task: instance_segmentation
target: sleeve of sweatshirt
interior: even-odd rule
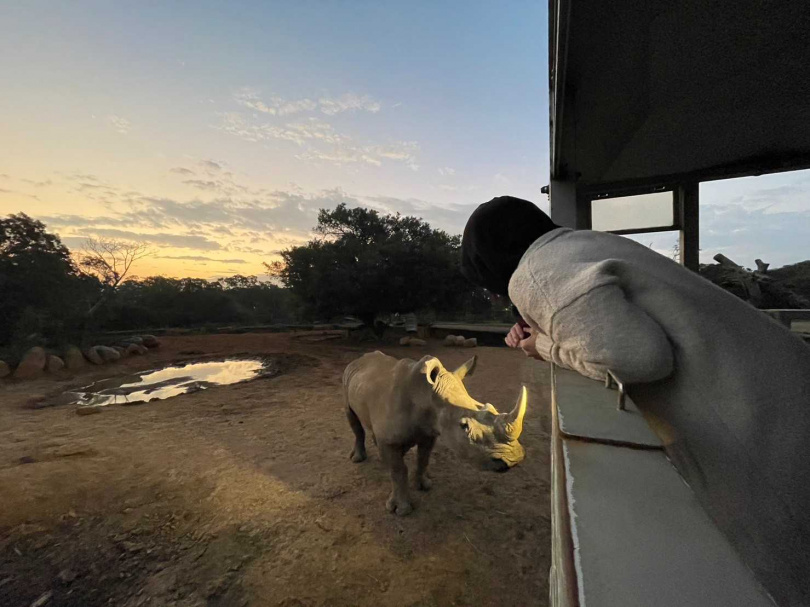
[[[550,337],[538,342],[538,347],[548,348],[551,359],[561,365],[575,370],[591,378],[603,380],[608,369],[612,371],[627,383],[644,383],[662,379],[671,374],[673,367],[673,357],[672,346],[660,326],[642,309],[630,302],[617,284],[608,284],[593,289],[559,310],[553,317],[550,329]]]
[[[595,379],[604,380],[608,368],[627,383],[645,383],[665,378],[672,372],[673,364],[672,346],[661,327],[641,308],[629,301],[616,276],[605,270],[610,264],[597,264],[575,277],[570,274],[552,286],[542,285],[528,272],[523,273],[515,283],[515,303],[528,322],[541,330],[536,339],[537,352],[545,359]],[[555,294],[544,293],[549,288],[554,288]]]

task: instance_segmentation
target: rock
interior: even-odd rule
[[[408,336],[404,336],[406,337],[402,337],[399,341],[399,345],[402,346],[406,346],[410,344],[411,338]]]
[[[99,350],[100,346],[94,346],[89,348],[84,352],[84,356],[94,365],[103,365],[105,361],[101,354]]]
[[[94,406],[86,405],[77,407],[76,412],[77,415],[89,415],[101,413],[102,407],[100,406]]]
[[[65,352],[64,357],[66,368],[70,370],[75,370],[83,368],[86,364],[86,361],[81,351],[75,346],[69,346]]]
[[[137,355],[142,355],[141,348],[138,344],[131,343],[127,347],[125,351],[128,356]]]
[[[132,336],[127,338],[123,341],[129,342],[127,343],[143,344],[143,338],[139,336]]]
[[[53,595],[53,591],[49,590],[41,595],[32,603],[31,603],[30,607],[43,607],[48,603],[49,603]]]
[[[456,344],[456,336],[452,335],[447,335],[444,340],[443,345],[448,346],[455,346]]]
[[[0,361],[0,378],[3,378],[8,376],[11,372],[9,365],[5,362],[1,360]]]
[[[126,348],[119,345],[112,346],[112,348],[118,352],[121,358],[125,358],[127,355]]]
[[[149,348],[154,348],[159,347],[160,343],[156,337],[152,335],[143,335],[142,337],[143,345]]]
[[[45,395],[34,395],[26,400],[25,406],[28,408],[37,409],[46,407],[45,401],[48,399]]]
[[[27,351],[14,373],[15,379],[31,379],[40,376],[45,368],[47,361],[47,356],[44,349],[40,347],[34,347]]]
[[[456,336],[456,346],[460,346],[463,347],[465,342],[465,338],[462,336]]]
[[[465,348],[477,347],[477,339],[475,338],[469,338],[464,340],[463,344]]]
[[[142,345],[136,344],[137,348],[138,347],[140,354],[147,354],[149,350],[148,349],[148,348]]]
[[[64,361],[60,358],[50,354],[47,358],[46,368],[49,373],[56,373],[64,369],[65,365]]]
[[[76,579],[77,575],[75,572],[69,569],[63,569],[58,575],[58,577],[63,584],[68,585],[72,583]]]
[[[426,340],[421,339],[417,338],[410,338],[409,343],[408,345],[413,347],[414,346],[418,347],[421,346],[426,346],[427,344]]]
[[[114,362],[120,360],[121,356],[119,352],[114,349],[110,347],[104,346],[97,346],[96,348],[98,352],[101,356],[104,362]]]

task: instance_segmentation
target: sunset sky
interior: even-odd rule
[[[22,211],[45,222],[72,250],[92,235],[150,242],[155,254],[139,263],[135,273],[206,277],[262,273],[261,261],[271,261],[279,250],[308,240],[318,209],[342,202],[423,217],[433,225],[458,234],[474,206],[497,195],[512,194],[549,206],[539,189],[548,182],[546,2],[351,2],[347,1],[205,2],[42,2],[31,0],[0,5],[0,215]],[[810,173],[802,172],[702,186],[702,259],[721,252],[748,266],[758,256],[777,266],[810,258]],[[640,239],[664,250],[675,241],[671,234]]]

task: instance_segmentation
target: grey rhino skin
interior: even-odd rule
[[[464,378],[473,372],[477,361],[475,356],[453,372],[447,371],[436,357],[426,356],[418,361],[407,359],[397,360],[378,351],[366,354],[348,365],[343,376],[343,383],[347,416],[356,440],[350,459],[356,463],[366,460],[365,435],[368,430],[378,447],[384,463],[390,470],[393,488],[386,504],[388,510],[404,517],[414,509],[408,492],[408,470],[403,458],[414,445],[418,448],[416,478],[417,489],[429,491],[430,481],[427,472],[430,455],[439,434],[462,457],[490,471],[506,471],[524,459],[526,453],[518,441],[527,405],[527,394],[524,386],[513,411],[502,415],[490,404],[483,404],[470,397],[462,383]]]

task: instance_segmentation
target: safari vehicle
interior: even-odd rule
[[[810,9],[802,0],[773,3],[751,0],[728,2],[551,0],[549,13],[550,103],[550,206],[553,220],[559,225],[625,234],[679,231],[681,264],[697,271],[699,256],[699,185],[705,181],[808,168],[810,164],[810,106],[808,96]],[[553,562],[550,574],[550,603],[556,606],[752,606],[804,604],[777,561],[768,561],[769,546],[749,547],[729,539],[711,510],[722,498],[722,488],[709,486],[698,496],[696,479],[675,468],[668,459],[666,434],[637,410],[618,377],[609,388],[565,370],[553,368],[552,518]],[[737,503],[728,517],[752,517],[745,503]],[[736,465],[720,449],[715,456],[730,470]],[[631,214],[635,221],[619,221]]]

